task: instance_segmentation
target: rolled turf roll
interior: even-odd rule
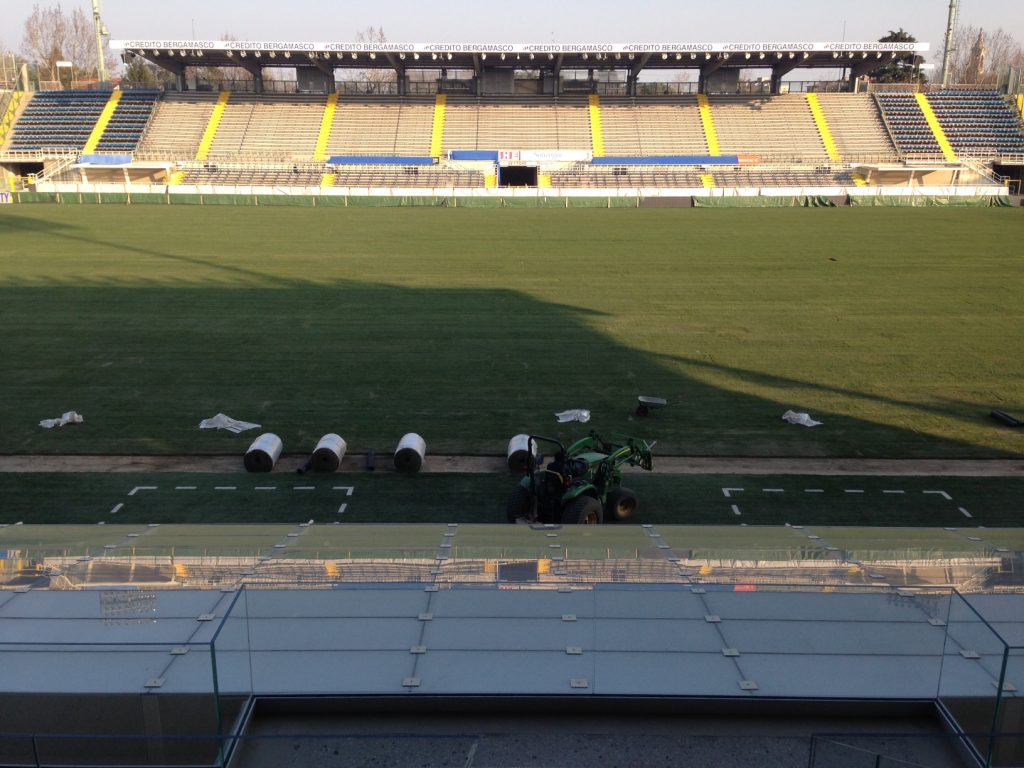
[[[347,449],[347,443],[342,437],[334,433],[328,433],[321,438],[313,452],[311,459],[311,469],[315,472],[333,472],[338,470]]]
[[[424,439],[416,433],[407,433],[400,441],[394,455],[394,462],[396,470],[402,472],[414,473],[420,470],[426,451],[426,445]]]
[[[272,471],[281,455],[283,448],[283,443],[277,435],[272,433],[264,433],[255,439],[244,456],[244,466],[247,471],[253,473],[266,473]]]

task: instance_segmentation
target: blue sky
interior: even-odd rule
[[[436,2],[389,0],[356,3],[340,0],[103,0],[103,15],[113,38],[166,37],[199,39],[217,39],[226,31],[243,40],[346,41],[366,26],[382,26],[391,42],[664,42],[667,38],[677,42],[796,41],[871,41],[900,26],[932,46],[933,53],[941,48],[949,0],[859,0],[850,4],[817,0],[702,0],[639,0],[630,4],[608,0],[526,0],[489,4],[475,0],[443,0]],[[992,30],[1001,27],[1024,43],[1024,3],[1020,0],[961,0],[960,21]],[[19,49],[24,21],[35,2],[45,6],[47,0],[0,0],[3,9],[0,45]],[[61,0],[64,10],[80,7],[91,14],[91,0]]]

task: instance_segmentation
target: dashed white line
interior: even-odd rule
[[[237,486],[216,486],[215,485],[214,490],[237,490]]]
[[[198,488],[195,486],[177,486],[176,485],[175,490],[195,490]]]
[[[123,503],[119,503],[111,510],[110,514],[115,514],[122,509],[124,505]]]
[[[347,503],[342,503],[339,508],[337,514],[341,515],[345,513],[347,509]]]
[[[136,486],[127,494],[130,496],[134,496],[138,491],[145,490],[157,490],[157,486]]]
[[[952,498],[947,492],[939,490],[940,491],[932,490],[926,490],[922,492],[925,494],[941,495],[945,500],[952,500]]]
[[[253,488],[254,490],[261,491],[271,491],[276,490],[276,486],[258,486]]]
[[[731,492],[742,492],[745,490],[742,488],[722,488],[723,495],[727,498],[731,498]]]
[[[905,490],[882,490],[883,494],[905,494]]]
[[[768,493],[783,493],[785,489],[777,488],[763,488],[761,492]]]
[[[972,518],[972,515],[964,508],[962,507],[958,507],[959,511],[966,517],[968,518]]]
[[[824,489],[805,489],[805,493],[824,493]]]
[[[315,486],[296,486],[292,489],[298,491],[300,490],[305,491],[316,490]]]
[[[335,486],[332,490],[345,490],[347,496],[352,496],[354,491],[354,486]]]
[[[844,492],[850,494],[863,494],[865,490],[859,489],[844,489]]]
[[[738,516],[742,514],[741,513],[737,505],[732,505],[731,508],[734,514],[734,515]]]

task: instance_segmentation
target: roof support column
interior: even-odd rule
[[[701,65],[698,83],[698,93],[707,93],[707,81],[709,76],[721,68],[725,60],[719,56],[719,58],[713,60],[709,58]]]
[[[851,66],[849,76],[850,90],[856,92],[857,81],[874,69],[877,68],[879,63],[877,59],[862,59]]]
[[[781,91],[782,78],[787,74],[796,68],[796,59],[791,59],[778,62],[772,66],[771,85],[770,91],[771,95],[778,95]]]
[[[328,94],[336,92],[335,77],[335,71],[333,66],[324,60],[317,59],[314,63],[317,69],[318,69],[326,75],[326,93]]]
[[[636,97],[637,83],[639,75],[650,59],[652,54],[646,53],[641,56],[640,59],[630,66],[630,68],[627,79],[627,94],[632,97]]]
[[[386,53],[385,55],[391,67],[395,70],[398,95],[403,96],[407,95],[408,88],[407,86],[406,67],[394,53]]]
[[[561,72],[563,60],[563,54],[559,53],[555,58],[552,70],[553,74],[553,95],[558,96],[561,94]]]
[[[263,68],[261,65],[254,62],[247,61],[244,57],[246,53],[242,52],[242,58],[238,61],[238,65],[251,75],[253,79],[254,92],[261,95],[264,91]]]

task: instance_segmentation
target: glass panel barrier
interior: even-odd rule
[[[994,745],[991,737],[998,725],[997,718],[1001,699],[999,686],[1007,660],[1009,648],[993,627],[971,606],[963,595],[955,592],[951,597],[944,657],[939,683],[938,702],[947,712],[961,732],[970,734],[969,743],[983,761],[988,760]]]
[[[219,721],[218,728],[221,736],[236,736],[241,732],[253,694],[253,686],[248,598],[248,594],[244,587],[234,593],[226,614],[211,642],[211,656]]]

